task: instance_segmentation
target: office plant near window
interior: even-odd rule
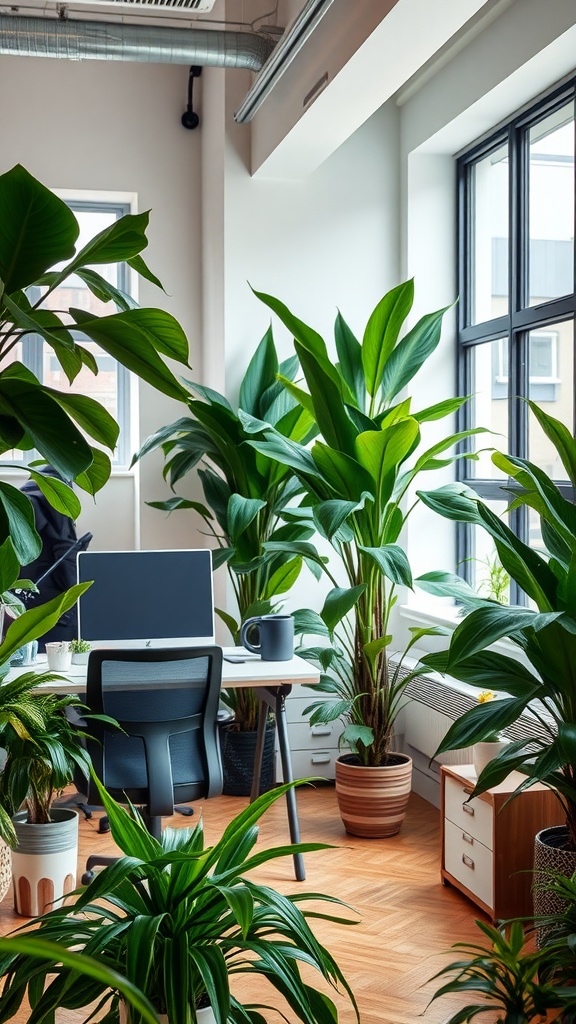
[[[320,689],[327,699],[313,704],[312,723],[343,719],[346,724],[342,738],[353,750],[336,761],[336,785],[346,830],[365,836],[390,835],[399,830],[411,787],[411,759],[393,750],[394,723],[408,680],[388,664],[388,651],[394,650],[390,616],[400,588],[413,586],[412,571],[399,540],[413,504],[408,492],[419,473],[449,465],[456,457],[452,450],[467,434],[449,434],[427,450],[422,443],[421,427],[429,421],[442,419],[457,411],[466,399],[450,399],[413,413],[411,398],[399,398],[439,343],[444,309],[425,316],[401,338],[400,334],[413,304],[413,281],[405,282],[384,296],[370,316],[361,344],[339,313],[335,324],[336,366],[319,334],[301,322],[276,298],[256,293],[280,318],[295,339],[296,350],[308,387],[307,392],[286,379],[283,385],[314,419],[321,438],[309,449],[258,423],[252,426],[255,450],[293,469],[304,487],[311,522],[339,553],[349,588],[334,586],[319,617],[309,616],[304,633],[317,631],[328,637],[328,645],[308,651],[322,666]],[[366,790],[381,774],[393,780],[392,808],[379,807]],[[424,635],[440,632],[432,628],[413,631],[407,650]],[[360,790],[357,796],[348,795],[356,779]],[[427,584],[445,574],[430,574]]]
[[[255,424],[268,423],[291,443],[307,444],[315,429],[312,417],[278,381],[277,374],[293,381],[299,365],[294,357],[279,365],[271,329],[267,331],[252,357],[241,383],[237,411],[220,393],[190,381],[193,396],[187,398],[188,415],[163,428],[145,442],[136,458],[161,447],[166,459],[164,474],[173,490],[188,473],[197,471],[203,488],[205,504],[177,496],[148,504],[165,511],[191,510],[201,517],[207,532],[217,543],[213,550],[214,569],[225,564],[233,590],[238,618],[228,610],[217,609],[236,645],[240,643],[240,624],[249,617],[279,611],[282,599],[296,582],[304,562],[317,577],[320,572],[320,559],[310,540],[314,532],[305,511],[295,510],[287,523],[283,518],[302,490],[291,468],[255,451],[249,444]],[[235,716],[231,731],[226,731],[223,748],[224,793],[249,793],[259,704],[253,689],[237,688],[226,692],[225,702]],[[268,734],[268,785],[273,782],[274,735]]]
[[[93,355],[78,339],[79,331],[162,392],[178,399],[186,393],[162,359],[166,354],[187,366],[188,348],[182,329],[169,313],[155,309],[139,309],[93,268],[126,260],[134,271],[159,284],[140,255],[146,245],[147,214],[122,218],[75,252],[80,228],[70,208],[19,165],[0,177],[0,453],[37,451],[44,462],[51,463],[66,480],[75,480],[80,488],[93,495],[107,482],[111,461],[102,448],[114,450],[119,428],[108,412],[96,401],[84,395],[55,390],[41,383],[15,356],[23,339],[35,336],[49,344],[70,383],[84,365],[95,374],[98,370]],[[0,481],[0,594],[13,589],[21,567],[36,559],[41,547],[30,500],[12,484]],[[0,645],[0,678],[7,673],[10,657],[22,646],[44,634],[76,601],[84,586],[76,587],[52,601],[23,613],[9,628]],[[31,689],[43,678],[29,674],[1,689],[0,722],[25,739],[45,726],[45,718]],[[50,310],[44,306],[45,298],[73,275],[79,276],[99,299],[113,302],[118,311],[101,316],[88,315],[79,309]],[[29,471],[53,507],[75,519],[81,508],[76,494],[60,480],[43,475],[30,466]],[[0,834],[11,843],[15,839],[6,806],[0,806]],[[56,767],[47,755],[47,772]]]
[[[452,725],[436,753],[467,747],[514,723],[528,707],[541,723],[541,738],[513,740],[491,761],[478,778],[474,793],[480,793],[502,781],[513,770],[518,769],[527,776],[518,791],[540,782],[553,788],[565,811],[566,827],[561,838],[553,828],[541,833],[541,843],[553,846],[562,843],[576,854],[576,509],[544,471],[527,460],[494,452],[492,461],[511,479],[512,508],[536,511],[539,518],[544,547],[542,554],[525,543],[473,493],[458,486],[421,494],[422,501],[449,518],[481,527],[491,536],[502,564],[533,605],[533,609],[490,602],[472,611],[456,628],[447,651],[424,656],[423,665],[474,685],[506,693],[507,697],[475,706]],[[572,486],[576,486],[576,441],[568,429],[532,402],[528,406],[555,450]],[[515,645],[529,665],[489,649],[491,645],[505,637]]]

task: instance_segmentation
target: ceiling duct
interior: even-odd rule
[[[245,97],[234,118],[237,123],[249,123],[261,105],[280,79],[318,25],[332,4],[334,0],[308,0],[276,47],[272,55]]]
[[[258,72],[274,47],[273,41],[255,33],[215,30],[189,29],[133,24],[64,19],[51,19],[5,15],[0,15],[0,53],[19,56],[39,56],[73,59],[113,60],[137,62],[245,68]]]

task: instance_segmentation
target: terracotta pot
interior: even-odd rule
[[[540,887],[549,877],[550,871],[555,871],[570,878],[576,870],[576,851],[569,846],[569,835],[567,826],[561,825],[542,829],[535,837],[533,888],[534,913],[536,917],[563,912],[567,903],[548,890]],[[539,948],[543,945],[550,928],[539,927],[536,933],[537,944]]]
[[[369,838],[385,838],[395,835],[400,831],[411,790],[412,761],[406,754],[394,753],[389,756],[389,763],[380,767],[365,767],[359,764],[355,756],[350,754],[342,755],[336,759],[336,791],[340,812],[346,831],[353,835]]]

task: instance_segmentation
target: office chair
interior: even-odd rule
[[[115,799],[121,802],[127,797],[136,805],[140,805],[147,828],[154,837],[161,837],[161,817],[173,814],[175,801],[189,801],[217,796],[222,792],[222,772],[218,739],[217,718],[221,686],[222,648],[210,646],[197,648],[97,650],[90,653],[87,670],[86,704],[91,712],[112,717],[119,723],[123,732],[94,719],[90,720],[87,745],[96,775]],[[83,883],[90,881],[95,867],[112,863],[117,858],[95,855],[88,858]],[[99,803],[98,791],[90,782],[87,803]]]

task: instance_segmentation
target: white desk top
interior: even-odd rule
[[[242,657],[242,662],[223,661],[222,687],[246,687],[292,685],[305,684],[312,685],[319,682],[319,670],[303,659],[296,655],[289,661],[280,662],[262,661],[261,657],[240,648],[223,648],[224,655]],[[53,673],[61,678],[40,684],[39,688],[54,693],[84,693],[86,689],[86,665],[73,665],[64,673]],[[32,666],[20,666],[11,668],[6,679],[11,680],[26,672],[44,673],[48,672],[46,655],[39,655]]]

